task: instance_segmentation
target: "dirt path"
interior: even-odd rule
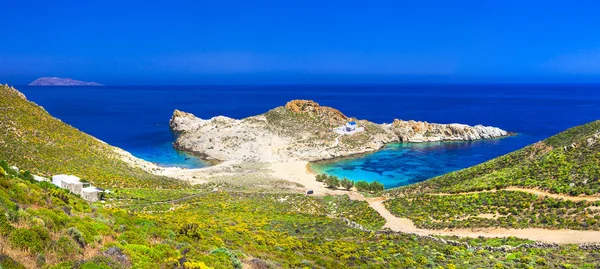
[[[368,198],[357,192],[353,192],[349,195],[352,200],[365,201],[385,219],[386,223],[383,227],[398,232],[413,233],[421,235],[436,235],[453,236],[470,237],[475,238],[480,236],[489,238],[514,236],[514,237],[549,243],[566,244],[600,243],[600,231],[587,231],[560,229],[556,230],[536,228],[518,229],[493,228],[457,229],[431,230],[417,228],[410,219],[397,217],[387,210],[383,204],[385,198],[380,197]]]
[[[321,152],[337,147],[339,144],[339,138],[344,135],[341,134],[337,136],[334,141],[334,145],[327,147],[319,151]]]
[[[450,195],[462,195],[471,194],[492,192],[496,192],[501,190],[510,191],[518,191],[533,194],[539,196],[545,196],[557,199],[569,200],[574,202],[585,201],[600,201],[600,196],[587,196],[583,195],[579,196],[570,196],[562,194],[557,194],[546,192],[542,190],[536,189],[532,189],[517,187],[507,187],[507,188],[491,190],[477,191],[469,192],[453,193],[455,194],[449,193],[431,193],[431,195],[443,195],[441,196]]]

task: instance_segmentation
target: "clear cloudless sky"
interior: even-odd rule
[[[247,1],[140,1],[134,0],[106,1],[54,1],[0,0],[0,82],[18,85],[27,83],[41,76],[59,76],[116,85],[134,84],[275,83],[335,83],[470,82],[600,82],[600,1],[480,1],[313,1],[309,0]]]

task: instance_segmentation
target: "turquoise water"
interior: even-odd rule
[[[17,87],[29,98],[63,121],[110,144],[123,148],[136,156],[163,166],[202,167],[209,164],[173,149],[174,134],[169,130],[169,120],[174,110],[179,109],[206,118],[223,115],[235,118],[242,118],[262,113],[294,99],[310,99],[324,105],[340,109],[346,115],[379,123],[391,122],[394,118],[442,123],[482,124],[499,127],[520,134],[514,137],[484,141],[412,144],[394,144],[379,152],[351,159],[315,165],[315,169],[352,179],[379,180],[388,188],[408,184],[480,163],[531,144],[574,126],[600,119],[600,85],[568,84],[519,85],[515,84],[419,84],[415,85],[212,85],[190,86],[117,86],[95,87]]]
[[[345,177],[352,180],[379,181],[387,188],[402,186],[422,181],[440,175],[474,165],[479,163],[488,156],[493,155],[506,140],[518,140],[518,137],[506,137],[508,138],[467,142],[440,142],[391,144],[382,150],[375,153],[365,155],[358,157],[312,164],[311,168],[318,173],[324,173],[337,176],[341,178]]]

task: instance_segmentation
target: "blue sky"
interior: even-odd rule
[[[0,2],[0,37],[0,83],[25,84],[41,76],[60,76],[111,84],[271,83],[440,82],[600,82],[600,1],[291,1],[34,1],[20,0]]]

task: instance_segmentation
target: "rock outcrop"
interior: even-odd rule
[[[238,120],[220,116],[205,120],[196,117],[192,114],[175,110],[170,122],[171,129],[180,133],[174,145],[177,149],[193,153],[208,159],[252,161],[262,162],[299,160],[312,161],[328,159],[375,151],[382,148],[388,143],[486,139],[506,136],[510,133],[495,127],[471,126],[460,124],[439,124],[422,122],[395,120],[390,124],[377,124],[364,120],[348,117],[338,110],[320,105],[314,101],[302,100],[292,100],[284,106],[273,109],[263,114]],[[342,126],[349,121],[355,121],[364,131],[349,135],[341,135],[334,132],[334,128]]]
[[[407,142],[428,142],[437,141],[466,140],[472,140],[487,139],[505,136],[509,134],[505,131],[496,127],[491,127],[479,125],[473,126],[462,124],[440,124],[424,122],[408,121],[404,121],[396,119],[392,124],[391,127],[394,132],[399,138],[400,141]]]

